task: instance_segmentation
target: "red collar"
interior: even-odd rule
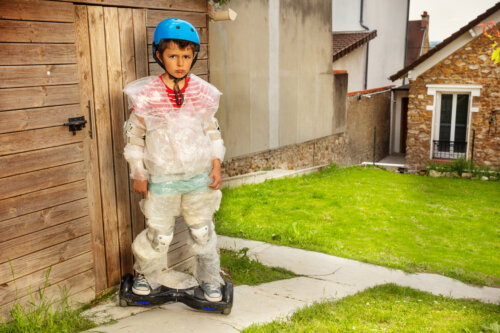
[[[175,95],[174,90],[167,86],[165,82],[163,81],[162,76],[161,74],[159,77],[160,80],[163,84],[165,86],[168,97],[171,102],[175,107],[179,108],[183,105],[177,105],[175,98]],[[185,79],[185,83],[182,89],[181,88],[181,93],[184,94],[187,87],[189,83],[190,79],[190,78],[188,75]]]

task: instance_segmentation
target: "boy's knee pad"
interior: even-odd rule
[[[167,253],[168,251],[169,246],[173,238],[173,231],[162,232],[162,231],[149,227],[148,229],[147,236],[151,244],[152,249],[158,252],[163,253]]]
[[[203,245],[207,244],[210,239],[211,233],[210,223],[205,223],[203,224],[189,227],[190,231],[190,233],[195,243],[200,244],[198,245]]]

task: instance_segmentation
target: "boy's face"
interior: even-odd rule
[[[181,78],[187,74],[191,67],[193,61],[194,53],[191,47],[187,47],[182,49],[176,44],[172,42],[168,44],[161,57],[159,57],[159,53],[157,50],[157,56],[162,60],[167,72],[171,74],[174,78]]]

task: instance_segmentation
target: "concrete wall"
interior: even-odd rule
[[[332,57],[331,34],[331,2],[322,0],[295,1],[289,0],[232,0],[229,6],[239,14],[235,22],[210,22],[209,50],[210,62],[210,81],[224,93],[218,115],[227,149],[227,158],[235,157],[327,136],[332,133],[333,119],[333,82],[331,61]]]
[[[376,125],[376,155],[375,160],[378,161],[389,154],[390,126],[390,91],[371,95],[369,99],[365,94],[359,100],[358,95],[348,96],[348,103],[346,140],[347,144],[346,152],[348,155],[351,163],[354,164],[373,160],[373,149],[374,127]]]
[[[392,117],[392,136],[391,149],[390,153],[402,153],[401,140],[401,129],[402,97],[408,97],[408,90],[395,90],[394,93],[393,116]]]
[[[369,56],[367,89],[391,85],[400,85],[402,80],[391,82],[388,77],[404,67],[404,59],[406,34],[407,0],[364,0],[364,14],[363,23],[371,30],[377,30],[377,36],[369,42]],[[364,29],[360,24],[360,0],[332,0],[332,23],[333,31],[363,31]],[[364,90],[363,84],[357,83],[364,80],[364,60],[357,62],[357,68],[350,72],[350,79],[352,83],[349,87],[349,91]],[[360,52],[359,49],[352,52]],[[356,63],[357,58],[352,62]]]
[[[347,90],[350,92],[363,90],[364,80],[364,69],[366,61],[366,44],[360,47],[359,47],[343,57],[334,62],[333,63],[333,70],[347,70],[349,78]]]

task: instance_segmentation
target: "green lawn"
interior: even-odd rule
[[[411,271],[438,273],[467,282],[481,285],[500,286],[500,182],[443,178],[433,178],[414,175],[403,175],[377,169],[356,167],[342,168],[333,166],[321,172],[298,178],[274,180],[255,185],[248,185],[233,189],[225,189],[220,211],[216,215],[216,230],[221,234],[257,240],[312,250],[339,256]]]
[[[484,304],[476,301],[460,300],[436,296],[411,289],[389,284],[376,287],[338,301],[329,301],[318,303],[300,310],[292,315],[288,320],[275,321],[271,323],[262,325],[253,325],[242,331],[246,333],[261,332],[405,332],[498,332],[500,320],[500,305]]]
[[[255,285],[268,282],[296,277],[297,275],[283,268],[269,267],[249,258],[246,254],[247,249],[237,252],[230,251],[221,249],[220,253],[221,267],[224,272],[229,275],[225,278],[232,281],[236,285]]]

